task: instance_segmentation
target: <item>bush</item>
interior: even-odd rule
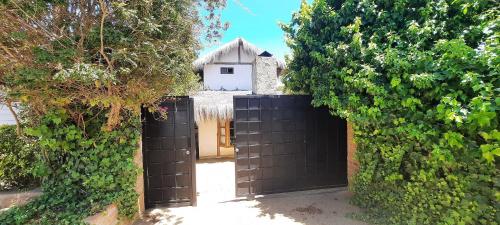
[[[394,0],[342,0],[337,1],[315,0],[311,6],[304,2],[299,13],[295,14],[292,23],[283,27],[288,34],[288,43],[293,52],[293,59],[288,62],[289,72],[285,78],[285,85],[293,91],[312,93],[314,105],[328,105],[334,113],[348,119],[353,124],[360,168],[353,185],[354,202],[368,210],[368,218],[383,217],[377,220],[382,224],[498,224],[500,220],[499,168],[500,144],[499,120],[498,113],[500,109],[500,29],[499,2],[490,0],[463,1],[459,0]]]
[[[24,137],[19,137],[16,132],[16,125],[0,125],[0,190],[6,190],[32,188],[39,185],[39,179],[34,177],[32,169],[36,163],[37,158],[36,155],[38,151],[37,144],[31,139]]]
[[[42,154],[42,160],[34,167],[37,174],[45,178],[42,183],[43,195],[35,200],[24,206],[12,208],[0,215],[0,224],[22,225],[27,224],[72,224],[84,224],[83,219],[100,211],[110,204],[115,203],[118,207],[121,216],[132,217],[137,213],[137,199],[138,195],[135,191],[135,182],[139,171],[133,160],[134,155],[138,148],[138,142],[140,133],[139,118],[124,119],[116,131],[103,131],[106,124],[105,114],[98,112],[89,112],[80,115],[85,122],[85,127],[78,127],[64,110],[50,112],[45,116],[37,127],[28,129],[26,132],[38,138]]]

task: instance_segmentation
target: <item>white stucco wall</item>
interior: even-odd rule
[[[208,64],[204,66],[204,88],[208,90],[219,90],[222,88],[226,90],[252,90],[252,65],[248,64]],[[220,67],[230,67],[234,68],[234,74],[221,74]]]
[[[208,90],[219,90],[222,88],[226,90],[252,90],[252,82],[251,78],[252,74],[252,64],[255,59],[255,55],[248,54],[242,49],[240,50],[240,54],[238,54],[238,50],[237,48],[223,55],[212,63],[204,66],[204,88]],[[230,67],[234,68],[234,74],[220,74],[220,67]]]
[[[207,157],[216,156],[217,154],[217,124],[216,120],[210,120],[206,121],[202,121],[198,123],[199,156],[204,158]]]
[[[200,158],[213,158],[217,157],[217,120],[210,120],[208,121],[202,121],[198,123],[198,127],[199,153]],[[234,148],[230,147],[229,148],[221,147],[220,150],[220,157],[234,157]]]
[[[15,124],[15,120],[11,113],[7,107],[6,105],[0,104],[0,125],[7,124]]]

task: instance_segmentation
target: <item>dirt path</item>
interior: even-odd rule
[[[252,199],[235,199],[234,194],[234,165],[232,161],[214,162],[209,161],[197,164],[198,207],[165,208],[149,210],[145,219],[137,221],[134,225],[201,225],[257,225],[261,224],[270,225],[297,225],[301,224],[314,225],[368,225],[365,223],[347,218],[346,214],[359,211],[358,208],[349,204],[350,195],[346,188],[327,189],[286,193],[269,195]]]

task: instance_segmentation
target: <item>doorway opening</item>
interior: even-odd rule
[[[226,105],[225,110],[194,110],[193,98],[183,97],[160,103],[168,110],[169,116],[165,119],[160,119],[143,109],[143,143],[145,202],[147,208],[166,206],[170,207],[192,205],[201,204],[210,204],[232,200],[238,197],[252,197],[256,195],[343,186],[347,186],[347,142],[346,121],[332,116],[326,107],[315,108],[310,105],[311,96],[265,96],[248,95],[231,97],[235,104]],[[206,112],[223,112],[211,116],[207,116]]]
[[[234,141],[234,126],[232,120],[206,120],[198,122],[196,132],[197,140],[196,147],[197,151],[196,170],[197,204],[200,205],[211,204],[231,200],[235,198],[235,182]]]

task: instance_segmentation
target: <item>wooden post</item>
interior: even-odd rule
[[[229,120],[226,120],[225,123],[225,147],[228,148],[230,147],[230,124]]]
[[[221,136],[220,131],[220,120],[217,120],[217,157],[220,157],[220,134]]]

